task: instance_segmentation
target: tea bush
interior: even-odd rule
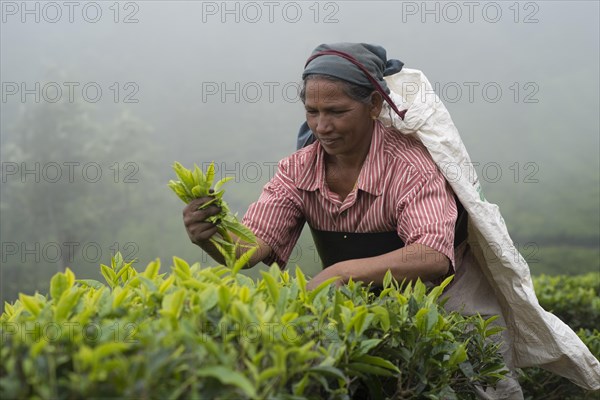
[[[536,292],[540,305],[557,316],[564,322],[576,330],[582,328],[592,330],[600,327],[600,273],[596,272],[583,275],[573,276],[566,276],[562,275],[556,276],[540,275],[534,279],[534,284]]]
[[[590,273],[585,275],[571,276],[561,275],[557,276],[539,275],[533,280],[537,296],[541,306],[545,309],[552,312],[573,329],[592,352],[596,358],[600,359],[600,300],[600,273]],[[591,399],[598,399],[600,395],[598,392],[586,392],[566,379],[553,374],[540,368],[527,368],[522,371],[521,384],[527,400],[540,398],[560,400]]]
[[[1,315],[0,398],[73,398],[242,399],[246,398],[279,399],[423,398],[434,399],[473,399],[476,385],[493,385],[504,376],[504,366],[498,352],[498,346],[489,339],[500,331],[489,320],[446,313],[437,300],[450,279],[429,290],[420,282],[400,286],[387,274],[383,290],[377,295],[361,284],[352,282],[338,290],[327,281],[314,290],[307,292],[305,275],[298,269],[292,274],[273,267],[256,281],[223,266],[203,267],[174,258],[171,273],[160,273],[160,261],[153,261],[140,273],[117,254],[110,266],[102,265],[101,270],[107,284],[92,280],[77,280],[70,270],[55,275],[50,282],[49,295],[21,295],[14,304],[5,304],[5,312]]]

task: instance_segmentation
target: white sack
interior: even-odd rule
[[[459,309],[464,305],[464,312],[479,312],[486,315],[499,304],[507,327],[508,345],[512,349],[506,362],[515,367],[539,366],[569,379],[576,384],[589,390],[600,390],[600,364],[585,345],[567,325],[539,305],[533,286],[528,265],[513,244],[497,205],[486,202],[482,194],[481,187],[467,152],[447,110],[422,72],[418,70],[404,68],[398,73],[384,78],[392,92],[390,96],[400,110],[408,109],[403,122],[386,104],[379,118],[387,126],[392,125],[404,134],[413,134],[424,144],[465,208],[469,216],[469,244],[474,257],[469,257],[470,262],[463,264],[470,271],[460,271],[461,265],[457,265],[455,281],[448,293],[452,307]]]

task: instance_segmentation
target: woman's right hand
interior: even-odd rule
[[[201,206],[214,198],[212,197],[202,197],[192,201],[183,209],[183,221],[188,235],[192,243],[201,246],[201,244],[209,240],[217,231],[217,227],[214,223],[206,222],[207,218],[218,214],[220,210],[217,206],[211,205],[203,209],[197,209]]]

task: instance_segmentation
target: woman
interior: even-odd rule
[[[250,206],[242,222],[254,232],[258,239],[259,248],[250,261],[250,267],[261,261],[269,264],[276,262],[281,266],[285,265],[306,221],[310,226],[325,269],[309,282],[309,289],[332,277],[338,277],[338,286],[351,279],[380,285],[388,269],[398,281],[419,278],[424,281],[436,281],[452,271],[454,256],[454,232],[457,210],[452,191],[420,142],[383,126],[377,119],[381,111],[384,98],[389,91],[383,77],[386,71],[398,71],[402,64],[396,60],[388,61],[384,48],[367,44],[343,43],[317,46],[305,68],[303,75],[304,86],[301,95],[306,111],[306,123],[317,140],[280,162],[276,175],[265,186],[259,200]],[[203,221],[219,211],[214,207],[197,210],[208,198],[191,202],[184,210],[184,222],[190,239],[220,262],[224,261],[208,239],[216,232],[216,227]]]
[[[342,43],[317,47],[305,66],[301,96],[306,110],[306,127],[315,141],[281,161],[276,174],[265,186],[259,199],[250,206],[242,222],[252,230],[258,239],[259,249],[248,263],[252,266],[261,261],[285,265],[306,221],[310,226],[324,269],[309,281],[308,289],[314,288],[327,279],[337,277],[337,284],[341,285],[351,279],[381,285],[388,269],[398,281],[418,279],[435,282],[454,272],[455,250],[458,258],[464,258],[466,224],[457,223],[457,205],[454,194],[424,146],[414,138],[385,127],[378,119],[385,99],[399,116],[404,116],[388,97],[389,91],[383,77],[399,71],[403,66],[398,60],[387,60],[384,48],[366,44]],[[190,203],[184,210],[184,222],[190,239],[219,262],[224,260],[208,239],[217,232],[217,228],[204,220],[219,211],[213,206],[198,211],[199,206],[211,198],[201,198]],[[509,377],[499,383],[496,390],[481,391],[480,397],[491,399],[522,399],[523,395],[516,379]]]

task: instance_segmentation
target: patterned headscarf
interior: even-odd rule
[[[383,77],[399,72],[402,68],[403,64],[400,60],[387,60],[386,51],[382,46],[360,43],[337,43],[335,44],[321,44],[314,50],[306,65],[302,75],[302,79],[311,74],[318,74],[327,75],[361,86],[376,89],[372,81],[367,75],[367,72],[373,80],[389,95],[389,89]],[[343,55],[347,55],[351,57],[361,65],[361,68],[353,62],[343,57]],[[338,54],[326,54],[327,51],[332,51],[336,53],[345,53],[341,56]]]

